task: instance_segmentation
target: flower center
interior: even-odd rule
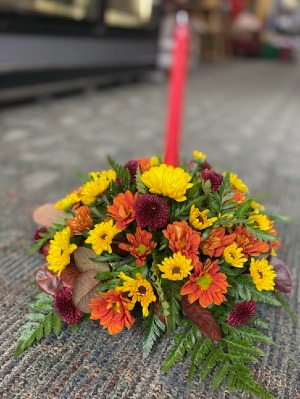
[[[103,240],[105,240],[107,236],[107,234],[105,233],[103,234],[99,237]]]
[[[138,293],[142,295],[144,295],[145,294],[147,290],[145,286],[139,286],[138,289]]]
[[[139,244],[137,248],[137,252],[140,254],[142,254],[146,251],[147,247],[145,245],[141,244]]]
[[[210,274],[207,273],[202,276],[198,278],[197,279],[196,281],[200,288],[204,290],[205,290],[211,285],[212,279],[210,275]]]
[[[172,268],[172,274],[180,274],[181,272],[181,270],[179,266],[176,266]]]
[[[204,220],[200,214],[198,215],[197,215],[196,219],[201,223],[205,222],[204,221]]]
[[[262,280],[263,274],[260,270],[257,270],[257,272],[259,276],[260,280],[261,278]]]

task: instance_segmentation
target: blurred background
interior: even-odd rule
[[[298,0],[125,0],[0,0],[0,99],[2,103],[47,93],[53,93],[106,84],[145,77],[145,71],[152,72],[152,77],[163,78],[169,70],[172,47],[172,38],[176,13],[180,8],[188,11],[191,36],[190,58],[189,60],[190,72],[197,70],[204,62],[222,62],[241,58],[271,60],[275,62],[299,63],[300,54],[300,4]]]

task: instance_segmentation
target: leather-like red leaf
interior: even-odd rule
[[[49,226],[54,222],[55,222],[60,219],[64,215],[63,211],[56,209],[54,203],[47,203],[37,208],[33,213],[33,221],[39,225],[45,226]]]
[[[41,291],[42,291],[52,296],[54,296],[58,289],[59,288],[61,288],[61,284],[60,279],[57,274],[52,271],[48,270],[48,262],[44,262],[38,269],[36,273],[36,282]]]
[[[273,267],[277,275],[274,280],[275,282],[275,290],[277,290],[283,293],[288,294],[291,292],[292,288],[292,280],[290,272],[288,266],[277,257],[270,257],[269,262]]]
[[[63,285],[72,289],[74,286],[75,282],[77,278],[81,273],[79,269],[73,264],[66,267],[62,272],[60,276],[60,280],[62,281]]]
[[[191,304],[189,303],[187,295],[182,296],[182,308],[188,319],[190,319],[193,323],[197,325],[202,334],[208,338],[214,341],[219,341],[222,339],[222,335],[220,327],[218,323],[214,317],[209,309],[201,307],[198,301]]]
[[[73,289],[73,301],[75,305],[81,312],[86,313],[91,313],[91,309],[88,305],[91,299],[94,295],[96,288],[101,282],[93,277],[98,273],[94,270],[87,270],[79,275],[76,280]]]

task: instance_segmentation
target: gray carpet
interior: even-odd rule
[[[1,273],[0,278],[1,300],[0,330],[1,334],[0,397],[12,399],[68,399],[92,398],[107,399],[208,399],[249,398],[242,394],[230,394],[222,387],[215,393],[211,387],[211,381],[187,383],[186,379],[189,363],[186,359],[165,375],[159,369],[168,352],[169,342],[165,337],[158,343],[151,358],[142,360],[141,330],[138,326],[113,337],[102,331],[96,322],[81,326],[75,335],[66,327],[58,338],[51,336],[30,348],[16,361],[12,356],[34,289],[30,284],[42,259],[39,255],[27,253],[35,227],[31,219],[32,210],[42,203],[56,201],[79,184],[75,173],[107,168],[106,155],[110,154],[121,163],[134,158],[162,153],[166,95],[166,84],[141,83],[130,86],[116,87],[83,93],[73,96],[3,109],[0,116],[1,158],[0,191],[1,201],[0,224]],[[300,66],[250,61],[215,65],[202,66],[198,72],[190,77],[187,93],[184,132],[182,140],[182,157],[188,158],[195,148],[205,152],[210,162],[219,170],[230,169],[239,174],[250,188],[270,210],[292,216],[292,223],[278,226],[283,243],[278,255],[291,267],[295,287],[288,301],[295,309],[299,308],[300,210]],[[299,348],[299,332],[282,310],[266,307],[261,310],[270,324],[269,335],[275,343],[266,348],[268,355],[254,370],[256,378],[279,399],[300,399]]]

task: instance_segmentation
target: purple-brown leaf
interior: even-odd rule
[[[274,280],[275,282],[275,290],[277,290],[283,293],[288,294],[291,292],[292,288],[292,280],[290,272],[288,266],[284,263],[277,257],[270,257],[269,262],[273,267],[273,268],[277,275]]]
[[[87,270],[78,276],[75,282],[73,289],[73,301],[75,305],[81,312],[86,313],[91,313],[91,309],[88,305],[91,299],[94,295],[96,288],[101,282],[93,277],[98,273],[94,270]]]
[[[45,292],[49,295],[54,296],[59,288],[61,288],[61,284],[60,279],[57,274],[52,271],[48,270],[48,262],[44,262],[38,269],[36,273],[36,282],[41,291]]]
[[[94,262],[92,259],[98,256],[96,254],[92,249],[82,246],[79,246],[74,252],[74,260],[77,267],[81,272],[84,272],[88,270],[96,270],[98,273],[111,270],[108,263],[97,262]]]
[[[197,301],[191,304],[189,303],[187,295],[182,296],[182,308],[188,319],[190,319],[199,329],[203,335],[210,339],[214,341],[219,341],[222,339],[222,335],[220,327],[218,323],[214,317],[209,309],[201,307],[201,305]]]

